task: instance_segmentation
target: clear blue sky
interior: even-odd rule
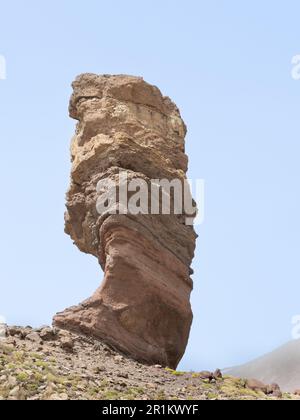
[[[193,302],[194,322],[188,349],[181,365],[182,369],[209,369],[242,363],[291,339],[291,316],[300,313],[300,265],[299,126],[300,82],[291,78],[291,58],[300,52],[300,1],[278,1],[200,0],[174,1],[99,0],[1,1],[0,54],[5,56],[7,64],[7,80],[0,80],[1,193],[0,282],[0,312],[10,324],[30,324],[34,326],[50,323],[53,314],[88,297],[100,283],[102,275],[95,258],[80,253],[63,231],[64,196],[69,178],[69,145],[75,123],[68,116],[68,102],[71,91],[70,84],[77,74],[84,72],[107,73],[125,73],[144,76],[145,80],[156,85],[177,103],[188,126],[187,151],[190,157],[189,177],[206,179],[206,222],[198,228],[199,238],[195,261]]]

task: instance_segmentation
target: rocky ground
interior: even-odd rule
[[[215,373],[207,372],[180,372],[158,366],[146,366],[138,363],[117,352],[98,341],[72,334],[66,331],[45,327],[38,329],[14,327],[7,327],[6,332],[6,337],[0,340],[0,400],[135,400],[175,400],[194,399],[198,400],[235,399],[253,400],[268,399],[281,399],[294,400],[300,397],[294,394],[282,394],[277,385],[267,386],[255,380],[250,381],[222,375],[218,369]]]

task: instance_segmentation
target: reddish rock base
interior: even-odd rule
[[[147,364],[158,364],[175,368],[183,355],[187,341],[192,320],[192,314],[189,302],[189,298],[192,287],[192,283],[189,277],[188,268],[169,251],[142,236],[139,232],[117,224],[113,228],[113,223],[107,222],[106,225],[110,225],[105,239],[107,260],[106,261],[104,282],[92,297],[78,306],[72,307],[54,317],[54,324],[60,328],[67,329],[100,339],[136,359]],[[124,220],[128,219],[123,215]]]

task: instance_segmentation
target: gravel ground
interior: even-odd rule
[[[292,394],[281,394],[277,387],[265,387],[256,381],[249,382],[236,378],[222,375],[218,369],[215,373],[207,372],[180,372],[158,366],[145,366],[131,359],[100,342],[89,338],[76,335],[66,331],[44,327],[38,329],[15,327],[6,327],[6,337],[0,341],[0,400],[11,400],[182,400],[193,399],[197,400],[236,399],[270,399],[300,399],[300,397]]]

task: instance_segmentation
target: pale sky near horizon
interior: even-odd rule
[[[0,1],[0,55],[5,57],[7,79],[0,81],[0,118],[2,202],[0,212],[1,218],[0,313],[9,324],[32,325],[50,324],[53,314],[88,297],[100,283],[102,274],[95,258],[80,253],[63,230],[64,197],[69,181],[69,146],[75,124],[68,116],[68,102],[71,91],[70,84],[77,74],[84,72],[140,75],[176,102],[188,127],[186,147],[189,158],[189,178],[204,179],[206,186],[204,224],[196,228],[199,236],[194,264],[194,288],[192,299],[194,321],[188,348],[179,368],[189,370],[212,369],[240,364],[269,351],[291,339],[291,318],[300,313],[300,269],[299,124],[300,82],[291,78],[292,57],[300,53],[300,3],[295,0],[280,1],[196,0],[180,1],[94,0]]]

